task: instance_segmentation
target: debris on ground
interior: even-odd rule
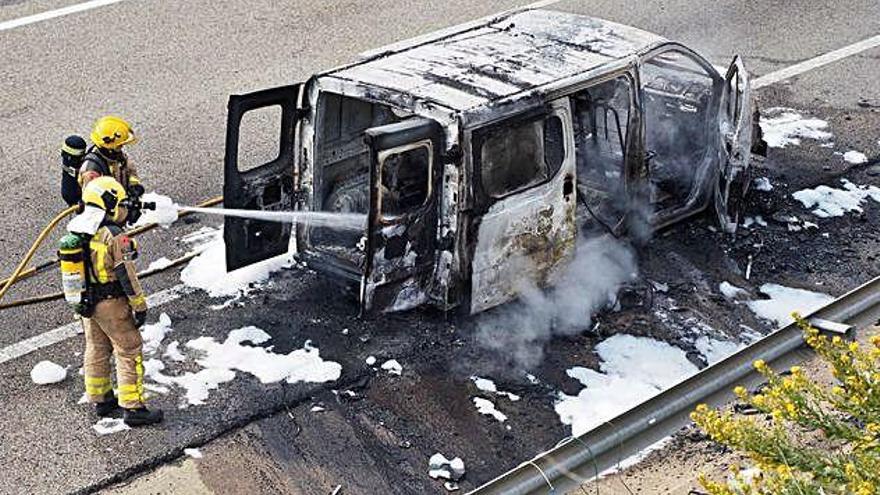
[[[47,385],[61,382],[67,377],[67,370],[63,367],[51,361],[45,360],[36,364],[31,370],[30,375],[33,382],[38,385]]]

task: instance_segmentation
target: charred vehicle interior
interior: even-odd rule
[[[353,288],[364,311],[399,311],[427,303],[477,313],[516,298],[522,281],[549,287],[574,255],[577,237],[608,232],[622,236],[639,216],[648,230],[661,228],[714,205],[723,229],[731,232],[739,220],[729,206],[744,193],[754,131],[746,75],[738,56],[724,75],[690,49],[638,29],[593,18],[542,10],[524,10],[382,49],[353,64],[313,76],[307,83],[230,97],[224,191],[228,207],[365,214],[364,232],[341,231],[327,226],[283,226],[255,220],[227,219],[224,233],[230,270],[292,250],[311,267]],[[251,169],[240,170],[238,160],[242,115],[267,106],[281,106],[279,156]]]

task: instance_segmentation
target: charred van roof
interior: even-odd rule
[[[447,35],[408,45],[396,45],[366,60],[331,72],[325,75],[397,92],[456,111],[463,111],[536,89],[562,79],[598,69],[630,56],[640,54],[666,41],[660,36],[632,27],[596,18],[549,10],[527,10],[446,31]]]

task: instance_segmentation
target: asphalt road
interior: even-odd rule
[[[104,113],[122,114],[133,123],[142,141],[129,150],[148,188],[190,204],[221,192],[227,95],[297,82],[311,73],[349,61],[364,50],[524,4],[516,1],[328,1],[320,2],[224,0],[127,0],[111,5],[0,32],[0,163],[7,173],[0,183],[0,271],[9,273],[42,226],[63,206],[59,195],[57,146],[68,132],[87,133],[93,120]],[[658,0],[647,1],[561,1],[551,8],[603,17],[652,31],[695,48],[717,65],[726,65],[737,52],[754,75],[762,75],[878,34],[876,0],[769,2]],[[37,454],[7,468],[0,493],[23,493],[51,480],[58,492],[80,489],[129,469],[144,459],[116,463],[105,451],[110,443],[94,440],[91,432],[73,433],[58,425],[88,425],[81,409],[64,410],[76,398],[73,385],[47,392],[30,384],[26,373],[40,357],[74,365],[77,339],[0,366],[0,403],[10,404],[0,433],[4,455],[29,451],[36,438],[44,444]],[[880,155],[877,118],[849,118],[860,98],[880,98],[880,50],[876,48],[759,92],[764,103],[794,107],[821,114],[832,121],[839,147]],[[228,419],[220,410],[186,412],[170,433],[152,432],[138,438],[156,458],[176,456],[182,446],[209,437],[210,421]],[[61,303],[0,312],[0,348],[71,321]],[[212,326],[206,298],[197,296],[169,304],[165,310],[188,318],[183,334],[223,334],[230,325]],[[237,422],[277,408],[278,398],[261,392],[258,383],[246,382],[227,394],[246,397],[230,407]],[[183,250],[174,238],[214,219],[148,235],[143,240],[145,262]],[[75,2],[0,0],[0,22],[69,5]],[[14,288],[8,299],[57,289],[54,273]],[[174,273],[147,282],[151,291],[177,283]],[[244,307],[230,321],[247,322],[254,314]],[[291,347],[303,342],[299,333],[283,342]],[[37,256],[41,261],[54,255],[48,247]],[[67,431],[53,449],[53,438],[60,429]],[[339,361],[347,359],[342,349],[336,349]],[[98,471],[89,462],[101,462]]]

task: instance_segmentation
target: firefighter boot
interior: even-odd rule
[[[135,427],[151,425],[161,422],[164,416],[162,409],[149,410],[145,407],[139,407],[141,408],[129,409],[125,409],[123,419],[125,424],[130,427]]]
[[[111,392],[106,393],[103,401],[95,403],[95,410],[98,417],[103,418],[112,416],[115,411],[120,407],[117,399],[111,390]]]

